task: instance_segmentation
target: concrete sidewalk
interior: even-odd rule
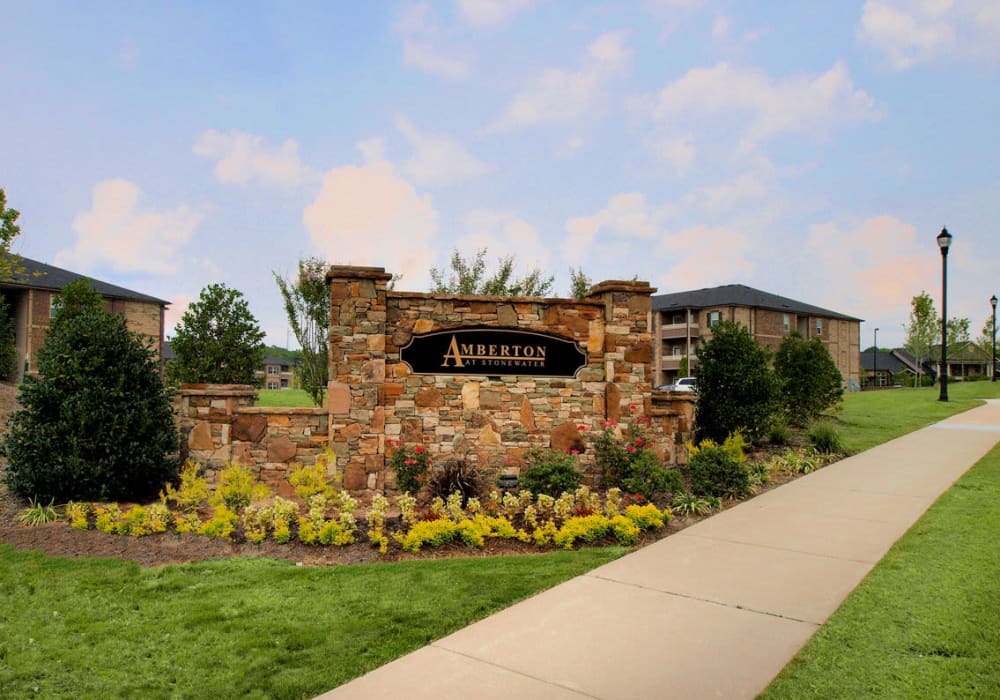
[[[830,466],[736,506],[643,549],[519,603],[321,696],[325,699],[403,697],[408,699],[533,698],[752,698],[766,686],[888,550],[946,489],[1000,440],[1000,401],[994,401]]]

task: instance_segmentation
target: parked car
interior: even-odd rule
[[[674,383],[657,387],[658,390],[663,391],[686,392],[693,392],[697,390],[697,381],[695,377],[686,377],[677,379]]]

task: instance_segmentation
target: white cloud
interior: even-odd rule
[[[167,337],[171,337],[175,328],[190,305],[195,299],[189,295],[178,295],[171,299],[170,304],[165,311],[164,318],[164,332]]]
[[[670,265],[666,272],[657,280],[657,285],[662,291],[704,288],[748,280],[755,269],[751,257],[755,244],[747,234],[723,226],[715,227],[696,225],[665,236],[658,246],[657,255]]]
[[[410,2],[403,5],[399,19],[396,24],[396,30],[403,40],[403,65],[433,75],[453,80],[460,80],[467,77],[471,71],[472,63],[468,51],[452,46],[450,39],[451,33],[444,29],[438,24],[432,5],[427,2]]]
[[[761,70],[734,66],[723,62],[711,68],[695,68],[662,89],[655,100],[654,116],[674,128],[678,122],[694,123],[706,119],[715,119],[744,125],[740,132],[740,149],[743,154],[749,153],[761,143],[780,134],[799,132],[814,134],[822,134],[841,126],[864,121],[878,120],[881,116],[872,98],[862,90],[855,88],[845,65],[839,62],[824,74],[817,76],[800,75],[775,80]]]
[[[677,138],[671,138],[667,137],[651,140],[650,146],[660,159],[672,168],[677,176],[683,176],[688,170],[695,160],[696,152],[693,134],[688,134]]]
[[[703,6],[703,0],[645,0],[644,4],[647,10],[652,13],[661,24],[660,41],[666,39],[689,17]]]
[[[800,269],[808,269],[808,286],[821,291],[814,303],[837,309],[851,310],[870,319],[895,318],[900,322],[900,310],[908,307],[911,298],[936,279],[940,261],[932,242],[917,239],[915,226],[888,215],[881,215],[859,222],[814,224],[810,226]]]
[[[396,174],[390,163],[383,161],[370,161],[362,166],[350,165],[332,169],[325,174],[318,197],[304,210],[303,220],[313,242],[327,260],[341,264],[351,264],[384,266],[389,272],[404,275],[403,284],[408,289],[419,289],[426,285],[435,256],[433,240],[438,228],[438,215],[429,196],[419,195],[410,183]]]
[[[588,46],[579,70],[575,71],[553,68],[546,69],[523,90],[514,97],[503,113],[493,125],[494,130],[509,130],[543,123],[569,121],[599,108],[611,81],[626,70],[631,60],[632,52],[625,44],[626,34],[622,32],[604,33]]]
[[[726,15],[717,15],[714,19],[711,32],[713,40],[720,41],[729,39],[731,30],[731,21]]]
[[[870,0],[865,3],[858,32],[860,40],[883,52],[894,70],[904,70],[922,62],[979,59],[995,62],[1000,56],[1000,5],[994,0],[925,0],[921,2],[906,0]]]
[[[541,239],[536,228],[513,212],[484,209],[472,210],[466,217],[465,222],[466,233],[456,241],[457,249],[467,255],[484,248],[488,251],[487,260],[489,265],[494,265],[498,258],[512,257],[521,265],[540,268],[544,271],[549,264],[550,253]]]
[[[448,55],[442,48],[431,43],[407,39],[404,43],[403,65],[428,73],[448,79],[457,80],[467,77],[471,71],[471,62],[468,57],[457,55]]]
[[[217,160],[214,170],[215,177],[223,183],[245,185],[252,182],[265,186],[295,187],[318,180],[318,172],[305,164],[300,158],[296,141],[289,139],[279,145],[271,145],[261,136],[235,130],[225,133],[210,128],[200,134],[193,148],[196,155]]]
[[[500,26],[507,23],[518,13],[534,5],[536,0],[456,0],[457,7],[460,15],[467,25],[477,28],[488,28]]]
[[[656,237],[667,210],[664,208],[658,209],[648,206],[644,194],[637,192],[615,194],[609,200],[607,206],[592,215],[575,217],[568,220],[565,227],[568,234],[563,243],[563,257],[573,264],[582,264],[583,259],[592,249],[599,234],[603,232],[605,238],[650,240]]]
[[[458,140],[443,135],[420,131],[404,117],[397,116],[395,122],[397,128],[406,138],[414,152],[411,158],[400,165],[402,173],[417,183],[423,185],[447,185],[476,177],[488,171],[487,166],[470,154]]]
[[[179,268],[176,251],[193,236],[202,216],[183,204],[172,210],[158,211],[141,207],[142,192],[137,185],[121,178],[99,182],[94,186],[91,210],[79,213],[74,219],[72,226],[78,237],[74,247],[58,252],[54,264],[85,272],[106,264],[118,272],[142,272],[157,275],[176,274]]]

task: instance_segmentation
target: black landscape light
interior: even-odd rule
[[[942,331],[940,382],[940,392],[939,401],[948,402],[948,396],[947,385],[948,381],[947,360],[947,257],[953,236],[943,227],[936,239],[941,252],[942,260],[942,315],[941,319]]]
[[[878,342],[877,337],[880,329],[876,327],[874,330],[874,360],[873,377],[876,388],[879,386],[878,377]]]
[[[990,301],[992,308],[992,323],[991,327],[992,343],[992,362],[991,369],[992,381],[995,382],[997,378],[996,375],[997,360],[996,351],[996,311],[998,299],[995,293],[990,299]]]

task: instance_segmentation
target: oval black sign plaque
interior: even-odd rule
[[[400,360],[408,365],[415,374],[511,375],[525,375],[549,377],[572,377],[587,364],[587,354],[573,341],[559,336],[532,331],[480,326],[476,327],[463,327],[414,335],[406,346],[400,348]]]

